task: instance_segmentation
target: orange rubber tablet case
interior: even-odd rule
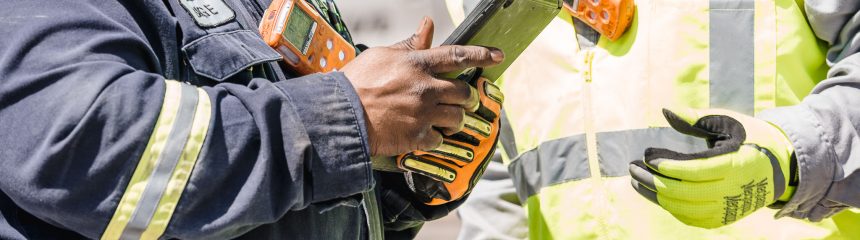
[[[621,37],[631,23],[634,13],[634,0],[565,0],[564,8],[574,17],[579,19],[591,27],[602,35],[613,41]]]
[[[313,6],[303,0],[274,0],[266,11],[260,24],[259,30],[265,42],[282,55],[286,63],[301,76],[314,73],[336,71],[355,58],[356,52],[352,45],[341,36],[319,15]]]

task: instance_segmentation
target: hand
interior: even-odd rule
[[[762,120],[725,110],[689,110],[681,112],[675,112],[664,109],[663,114],[673,128],[682,133],[706,139],[709,146],[707,150],[695,153],[681,153],[666,149],[650,148],[645,150],[644,161],[634,161],[630,166],[633,187],[642,195],[659,205],[685,224],[706,228],[713,228],[727,225],[779,200],[787,201],[793,193],[788,184],[793,175],[791,170],[793,148],[791,143],[778,127]]]
[[[415,197],[422,202],[428,205],[438,205],[457,200],[468,194],[480,178],[493,155],[496,145],[500,128],[500,115],[502,102],[504,98],[498,87],[475,73],[474,80],[465,79],[478,88],[481,105],[474,113],[467,114],[464,131],[452,136],[445,137],[443,145],[436,149],[428,151],[418,151],[398,156],[397,161],[399,167],[407,171],[406,176],[407,182]]]
[[[435,78],[435,74],[450,72],[472,67],[485,67],[500,63],[504,57],[501,50],[475,46],[445,46],[430,48],[433,32],[433,21],[426,17],[417,33],[408,39],[392,46],[372,48],[364,52],[341,69],[355,88],[364,107],[372,156],[392,156],[416,150],[428,150],[437,148],[443,142],[443,134],[448,135],[458,132],[463,128],[464,112],[468,109],[474,109],[478,103],[478,93],[463,81]]]

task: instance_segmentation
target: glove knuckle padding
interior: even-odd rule
[[[480,95],[480,108],[486,113],[467,113],[464,119],[464,127],[462,132],[446,137],[443,144],[437,148],[424,151],[417,151],[397,157],[399,166],[403,169],[426,176],[425,178],[415,178],[416,181],[432,181],[432,183],[423,182],[415,184],[416,195],[429,196],[430,200],[424,202],[429,205],[437,205],[457,200],[468,194],[482,173],[493,154],[498,137],[501,105],[497,100],[489,98],[484,86],[485,79],[481,78],[473,83]],[[418,185],[444,186],[444,192],[439,191],[429,192],[426,187],[419,188]],[[495,98],[501,98],[498,94]]]

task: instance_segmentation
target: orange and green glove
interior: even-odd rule
[[[480,103],[475,111],[466,113],[463,131],[453,135],[444,137],[443,143],[439,148],[428,151],[417,151],[398,156],[396,160],[398,167],[407,171],[406,176],[408,184],[418,198],[428,205],[438,205],[457,200],[468,194],[481,176],[494,153],[499,134],[501,105],[503,101],[503,96],[499,88],[483,77],[472,77],[472,79],[460,79],[466,80],[476,89],[480,99]]]
[[[672,111],[664,109],[663,113],[672,128],[684,134],[706,139],[709,149],[694,153],[680,153],[668,149],[650,148],[645,151],[644,160],[634,161],[630,166],[633,188],[645,197],[659,205],[685,224],[706,228],[714,228],[730,224],[750,214],[756,210],[779,201],[787,201],[794,192],[789,183],[796,179],[796,164],[793,156],[794,148],[781,129],[765,121],[727,110],[694,110]]]

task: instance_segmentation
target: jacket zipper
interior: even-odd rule
[[[587,152],[587,156],[591,178],[600,178],[600,169],[596,144],[596,133],[594,129],[594,121],[593,117],[594,113],[593,108],[593,102],[591,89],[592,77],[592,63],[594,56],[594,52],[591,50],[581,50],[585,53],[585,57],[584,61],[586,68],[583,75],[585,81],[583,91],[584,98],[583,102],[585,115],[583,117],[585,121],[586,148]]]
[[[594,108],[592,94],[592,85],[593,76],[592,68],[595,52],[591,49],[582,50],[585,54],[585,71],[583,74],[585,82],[583,87],[584,97],[583,103],[584,107],[585,131],[587,156],[590,174],[591,176],[589,180],[595,187],[592,191],[593,199],[597,200],[594,204],[607,204],[602,200],[606,199],[606,192],[605,188],[601,186],[604,182],[601,174],[597,144],[596,132],[594,124]],[[594,217],[597,223],[596,232],[608,233],[606,214],[598,214]]]

